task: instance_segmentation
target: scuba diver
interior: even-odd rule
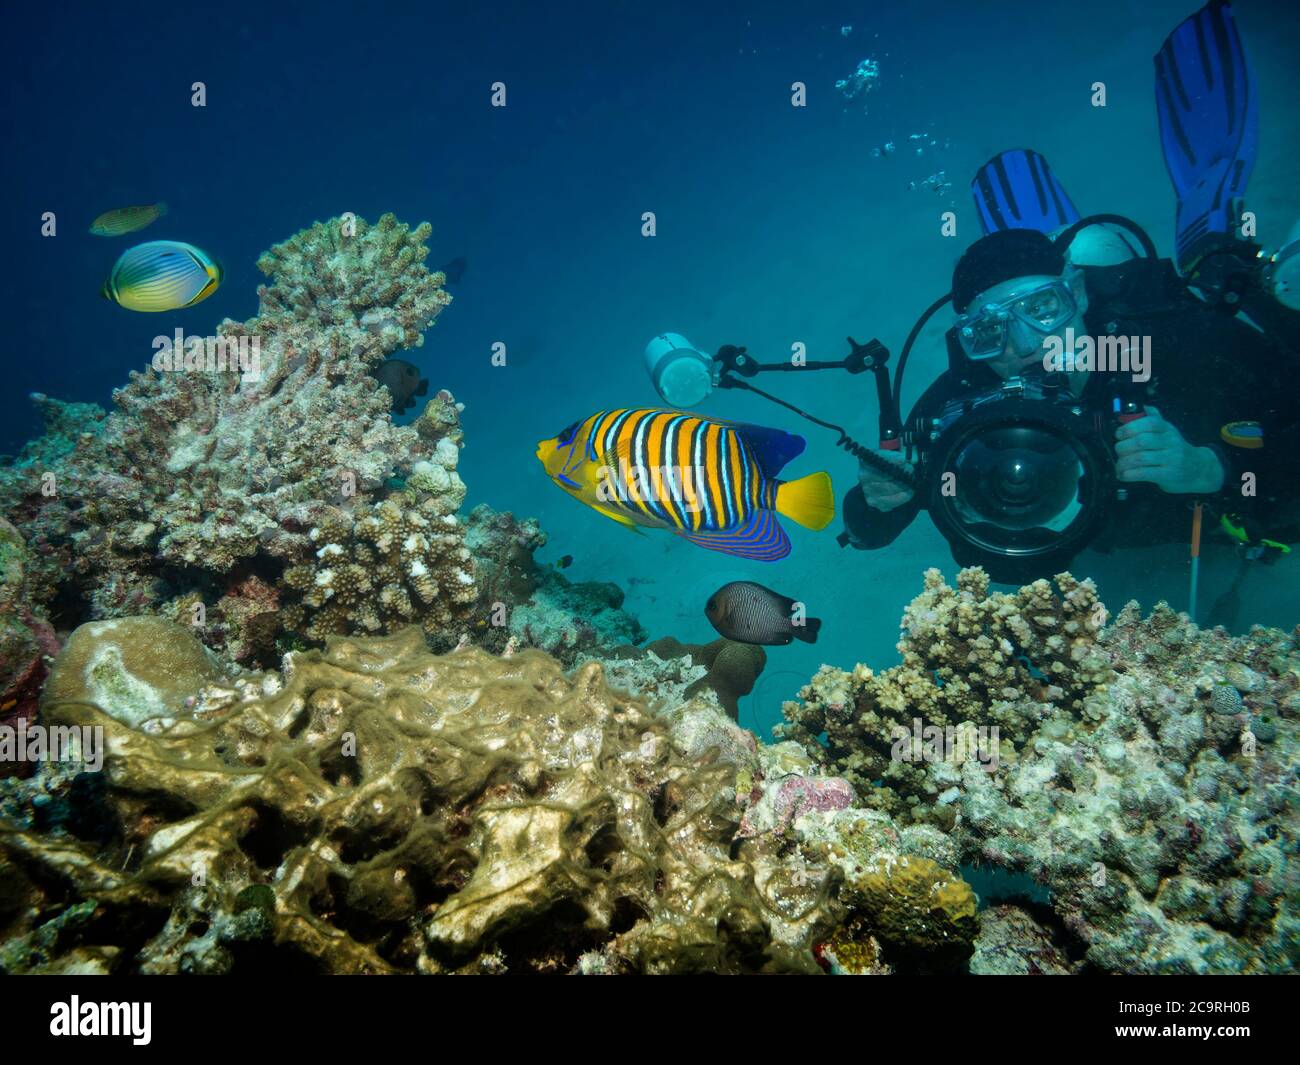
[[[1270,254],[1252,241],[1256,230],[1241,198],[1252,170],[1257,140],[1257,98],[1227,0],[1212,0],[1172,32],[1154,59],[1161,146],[1178,200],[1174,258],[1162,260],[1144,229],[1119,214],[1081,215],[1041,154],[1025,149],[1003,152],[979,169],[971,187],[984,234],[959,258],[949,291],[926,308],[905,340],[891,379],[890,352],[878,339],[851,345],[845,359],[761,362],[741,346],[726,344],[709,358],[678,333],[659,334],[645,349],[646,368],[657,392],[674,409],[694,408],[716,388],[744,388],[840,435],[836,444],[859,459],[858,483],[843,499],[841,545],[873,550],[892,543],[924,508],[961,565],[981,565],[996,581],[1019,583],[1060,573],[1085,546],[1107,550],[1191,539],[1191,614],[1195,611],[1200,533],[1206,512],[1249,561],[1281,557],[1300,530],[1300,228]],[[866,447],[837,426],[753,385],[755,375],[827,370],[874,374],[879,411],[879,447]],[[904,421],[900,408],[905,365],[926,323],[951,302],[957,318],[945,335],[948,367],[924,392]]]
[[[1037,228],[994,231],[971,246],[954,269],[951,300],[959,318],[949,333],[949,367],[919,398],[902,429],[901,440],[926,455],[932,492],[891,475],[891,466],[914,478],[916,468],[897,450],[882,449],[860,462],[859,483],[844,499],[845,536],[842,541],[864,549],[890,544],[926,504],[960,564],[982,564],[997,579],[1016,583],[1060,571],[1087,542],[1099,550],[1185,540],[1190,496],[1237,521],[1275,523],[1300,496],[1300,390],[1295,352],[1236,317],[1226,315],[1194,296],[1169,261],[1145,255],[1112,265],[1082,265]],[[1080,242],[1113,253],[1112,230]]]
[[[950,543],[956,562],[983,565],[997,581],[1019,582],[1059,572],[1084,545],[1104,550],[1187,539],[1192,500],[1204,504],[1246,551],[1282,553],[1297,536],[1300,493],[1300,318],[1293,306],[1297,241],[1270,257],[1240,234],[1241,200],[1257,143],[1257,98],[1228,3],[1213,0],[1172,33],[1156,57],[1156,95],[1165,159],[1179,199],[1175,262],[1159,259],[1146,232],[1118,215],[1082,218],[1043,158],[1029,149],[1004,152],[982,167],[971,187],[986,235],[967,249],[954,270],[951,292],[926,310],[905,345],[893,386],[894,418],[907,356],[925,321],[950,300],[958,319],[947,333],[948,368],[923,394],[897,432],[882,427],[880,450],[859,449],[859,484],[844,498],[842,543],[869,550],[890,544],[924,507]]]

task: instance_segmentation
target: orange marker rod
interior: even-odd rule
[[[1203,507],[1203,503],[1197,502],[1194,506],[1192,524],[1190,551],[1191,560],[1188,616],[1191,621],[1195,621],[1197,604],[1199,573],[1199,564]]]

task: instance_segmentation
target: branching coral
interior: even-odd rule
[[[1062,573],[1054,585],[1043,579],[1012,593],[988,593],[988,577],[979,569],[962,570],[955,589],[945,584],[938,569],[925,574],[925,590],[908,606],[902,622],[901,664],[877,674],[862,664],[849,673],[826,665],[800,693],[801,703],[786,703],[784,734],[813,750],[821,750],[823,733],[827,761],[848,777],[870,802],[892,812],[907,813],[907,797],[925,793],[926,775],[920,749],[910,751],[910,761],[895,757],[900,728],[913,733],[915,721],[945,730],[969,721],[986,728],[997,727],[1002,741],[1021,746],[1041,719],[1057,708],[1079,711],[1087,697],[1111,677],[1110,663],[1097,644],[1106,617],[1092,584]]]
[[[435,496],[423,495],[414,503],[395,495],[372,506],[362,505],[349,518],[332,518],[310,534],[318,544],[315,564],[290,567],[283,576],[287,586],[300,594],[300,601],[281,612],[284,625],[316,639],[355,632],[388,633],[417,621],[432,640],[443,639],[457,620],[465,618],[477,597],[473,561],[462,541],[461,527],[453,513],[442,513]]]
[[[806,740],[825,729],[827,746],[808,744],[832,771],[847,775],[865,801],[947,829],[963,860],[1028,874],[1049,890],[1055,913],[1086,950],[1089,965],[1113,972],[1291,972],[1300,969],[1300,896],[1292,866],[1300,841],[1296,778],[1300,737],[1300,634],[1261,629],[1235,639],[1218,630],[1204,632],[1162,605],[1146,620],[1132,603],[1102,632],[1095,623],[1104,616],[1089,585],[1058,576],[1058,598],[1040,582],[1012,596],[986,596],[982,576],[964,570],[955,592],[929,573],[926,592],[907,612],[903,665],[876,675],[862,666],[850,674],[825,669],[803,693],[804,705],[788,704],[789,735]],[[891,753],[883,728],[912,719],[1002,728],[998,760],[920,756],[909,739]]]
[[[312,564],[320,547],[311,530],[353,524],[365,544],[367,521],[381,520],[396,477],[416,500],[397,504],[437,523],[459,507],[465,491],[455,472],[460,433],[456,404],[444,391],[410,427],[392,424],[389,397],[369,371],[399,348],[414,347],[450,298],[423,264],[428,224],[412,230],[386,214],[374,225],[348,217],[317,224],[267,252],[258,262],[270,281],[259,289],[260,313],[245,323],[224,322],[214,337],[189,339],[207,352],[248,359],[231,368],[202,364],[151,367],[114,394],[115,412],[105,417],[37,397],[47,417],[47,436],[29,447],[0,481],[0,500],[14,515],[36,558],[38,595],[85,602],[84,614],[103,618],[157,610],[176,596],[198,597],[215,616],[209,634],[222,638],[233,625],[230,647],[239,651],[265,641],[246,638],[241,619],[275,612],[230,602],[251,577],[273,586],[281,568]],[[455,603],[425,611],[376,604],[353,612],[362,630],[383,613],[422,620],[430,629],[454,612]],[[405,578],[429,593],[452,587],[459,603],[464,587],[408,571],[420,564],[412,551]],[[460,548],[446,543],[449,528],[439,530],[438,565]],[[330,632],[341,627],[337,616],[317,626]]]

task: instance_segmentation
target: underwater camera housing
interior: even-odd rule
[[[997,580],[1021,580],[1030,569],[1040,573],[1065,564],[1100,531],[1114,501],[1127,495],[1117,484],[1111,442],[1116,425],[1141,415],[1141,392],[1118,384],[1107,410],[1085,405],[1074,396],[1063,373],[1011,379],[980,390],[976,388],[949,401],[933,420],[901,426],[888,370],[889,352],[877,339],[861,344],[849,337],[850,353],[842,360],[803,364],[759,362],[742,347],[724,345],[714,358],[714,378],[719,388],[748,390],[840,435],[836,445],[916,491],[961,565],[981,564]],[[878,446],[887,451],[905,448],[918,459],[914,471],[894,465],[848,435],[842,427],[821,419],[750,383],[758,373],[797,370],[833,369],[874,375],[880,409]],[[948,332],[950,356],[956,345],[954,329]]]
[[[1032,566],[1037,562],[1061,564],[1087,545],[1104,523],[1116,494],[1114,459],[1107,442],[1113,434],[1100,432],[1101,413],[1080,406],[1059,374],[1039,378],[1012,378],[997,386],[953,399],[928,425],[908,427],[903,440],[920,455],[920,482],[930,516],[962,564],[980,563],[996,574],[1008,559]]]

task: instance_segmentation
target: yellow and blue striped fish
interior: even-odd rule
[[[164,312],[192,306],[211,295],[218,287],[223,275],[221,266],[203,251],[189,244],[173,241],[155,241],[131,247],[119,257],[102,289],[104,297],[128,309],[144,312]]]
[[[160,202],[156,204],[126,207],[107,211],[97,217],[90,226],[89,232],[94,235],[108,237],[123,235],[143,229],[167,213],[167,204]]]
[[[703,418],[690,412],[652,409],[618,409],[593,414],[538,445],[537,456],[555,483],[580,501],[623,525],[668,529],[704,548],[755,560],[774,561],[789,555],[791,543],[775,517],[780,513],[809,528],[823,530],[835,516],[831,478],[823,471],[787,483],[776,479],[782,468],[805,450],[804,438],[779,430]]]

